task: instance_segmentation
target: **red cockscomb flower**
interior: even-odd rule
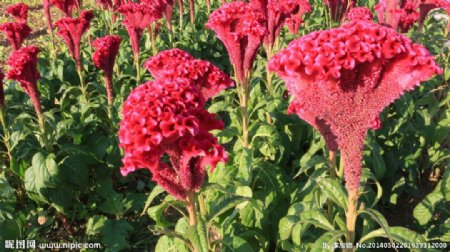
[[[51,33],[52,37],[53,35],[52,30],[53,32],[53,25],[51,16],[50,12],[50,8],[51,4],[50,0],[42,0],[44,10],[47,21],[48,28]]]
[[[237,78],[241,83],[249,75],[258,50],[266,33],[266,21],[263,14],[259,11],[251,7],[251,5],[243,2],[232,2],[222,6],[211,14],[207,23],[206,24],[206,28],[212,29],[223,43],[227,49],[231,63],[235,69]]]
[[[51,0],[52,4],[62,11],[67,17],[71,17],[72,15],[73,8],[76,7],[77,4],[75,0]]]
[[[416,0],[380,0],[378,4],[374,6],[378,17],[379,23],[389,26],[396,30],[398,29],[402,32],[407,32],[419,18],[419,11],[418,13],[419,2]]]
[[[105,79],[106,91],[107,89],[108,104],[112,106],[113,100],[113,92],[112,79],[114,62],[118,52],[121,41],[122,40],[120,36],[113,35],[110,35],[97,39],[93,42],[93,47],[96,49],[92,56],[92,60],[96,66],[104,71]]]
[[[6,36],[6,37],[13,48],[13,50],[18,50],[25,39],[31,32],[31,31],[30,27],[25,23],[8,22],[1,24],[0,25],[0,32],[3,32]]]
[[[374,122],[381,111],[405,92],[413,89],[423,81],[428,80],[433,75],[442,71],[437,65],[432,56],[422,45],[416,44],[406,37],[387,27],[364,21],[354,21],[345,24],[340,28],[316,32],[307,35],[290,43],[287,48],[276,55],[269,63],[269,68],[280,76],[286,83],[287,88],[294,98],[289,108],[289,112],[298,114],[302,118],[322,133],[330,150],[335,151],[339,148],[342,154],[345,170],[346,185],[349,191],[358,189],[361,171],[362,152],[367,130],[372,127],[378,127]]]
[[[184,200],[190,193],[198,191],[204,180],[207,166],[213,170],[219,161],[227,162],[227,155],[224,149],[209,131],[213,129],[223,129],[223,123],[212,114],[203,109],[205,102],[198,88],[185,79],[171,80],[158,79],[154,81],[143,84],[132,91],[123,106],[119,132],[120,147],[124,149],[123,166],[120,171],[124,176],[138,169],[149,169],[152,173],[152,179],[177,199]],[[170,163],[166,163],[162,159],[164,155],[168,155]]]
[[[356,0],[324,0],[325,5],[328,7],[331,17],[331,19],[335,22],[341,23],[347,12],[351,7],[355,5]]]
[[[233,82],[228,75],[223,72],[217,67],[207,61],[196,59],[188,53],[178,49],[170,49],[161,52],[149,59],[144,65],[156,79],[160,78],[165,79],[177,79],[181,78],[186,79],[190,82],[196,84],[200,88],[201,92],[205,99],[209,99],[215,96],[220,92],[228,87],[233,86]]]
[[[9,69],[6,76],[8,79],[17,81],[24,90],[30,97],[38,117],[40,126],[43,126],[41,105],[39,98],[39,93],[37,87],[37,82],[40,77],[37,67],[37,56],[40,51],[38,47],[32,46],[27,46],[29,47],[24,47],[11,53],[9,57],[8,62]]]
[[[353,7],[355,8],[351,8],[348,12],[346,18],[351,21],[356,20],[360,20],[371,21],[373,20],[373,16],[371,10],[365,7]]]
[[[29,9],[27,5],[23,3],[19,3],[17,4],[11,5],[7,8],[6,12],[13,17],[14,17],[15,21],[19,23],[25,23],[27,22],[27,18],[28,10]]]
[[[168,28],[170,31],[172,28],[172,24],[171,26],[172,20],[173,9],[174,1],[172,0],[142,0],[142,2],[146,4],[155,5],[155,3],[157,7],[156,8],[160,10],[162,13],[162,15],[166,20]]]
[[[151,5],[147,4],[129,3],[122,5],[117,11],[125,16],[125,18],[121,23],[125,26],[130,37],[131,44],[135,60],[139,57],[139,42],[143,32],[151,23],[161,18],[162,13],[155,1],[155,4]]]
[[[90,26],[90,22],[94,16],[91,11],[82,11],[79,18],[73,18],[67,17],[59,19],[55,24],[58,28],[58,35],[63,38],[68,47],[71,54],[79,71],[82,67],[80,49],[82,35],[88,30]]]

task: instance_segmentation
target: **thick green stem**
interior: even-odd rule
[[[266,71],[267,85],[267,89],[271,95],[273,94],[272,79],[272,75],[269,71],[269,63],[267,62],[266,67]],[[268,45],[266,48],[267,60],[268,62],[272,57],[272,55],[273,45]]]
[[[337,178],[336,177],[336,151],[329,150],[329,158],[330,176],[333,179]],[[327,215],[328,213],[328,218],[330,222],[334,222],[333,221],[334,204],[332,200],[328,199],[327,204],[328,208]]]
[[[358,191],[358,189],[353,189],[348,192],[348,199],[346,217],[346,225],[347,229],[346,236],[346,242],[349,243],[353,243],[355,239],[355,230],[357,214],[357,204],[359,196]],[[349,248],[344,250],[346,252],[350,252],[354,251],[353,248]]]
[[[246,74],[243,81],[237,81],[238,85],[239,98],[241,114],[242,116],[242,144],[244,148],[249,148],[249,128],[248,130],[249,122],[248,104],[249,94],[249,74]]]
[[[3,111],[3,107],[1,108],[0,109],[0,120],[3,130],[4,138],[3,136],[5,146],[7,151],[7,154],[10,162],[12,160],[11,149],[9,142],[10,138],[9,132],[6,126],[6,124]]]
[[[186,207],[188,212],[189,218],[189,222],[190,226],[195,226],[197,222],[196,215],[195,206],[195,202],[194,193],[191,192],[187,195],[186,200]]]
[[[198,196],[197,196],[200,212],[201,215],[206,217],[207,213],[205,202],[205,200],[202,194],[198,194]]]
[[[80,80],[80,87],[82,94],[84,98],[84,100],[87,104],[88,99],[85,85],[83,73],[83,69],[81,65],[78,65],[77,68],[78,75]]]
[[[140,83],[140,67],[139,58],[139,54],[138,54],[134,56],[134,61],[136,69],[136,80],[139,85]]]

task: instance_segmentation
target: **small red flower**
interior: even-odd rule
[[[18,50],[25,39],[31,32],[31,30],[29,26],[25,23],[5,22],[7,23],[0,24],[0,32],[4,33],[9,42],[13,48],[13,50]]]
[[[144,65],[152,74],[156,79],[160,78],[165,79],[177,79],[181,78],[186,79],[190,82],[196,84],[200,88],[201,92],[205,99],[209,99],[213,97],[223,90],[233,85],[233,82],[228,75],[223,72],[217,67],[210,63],[211,62],[196,59],[186,52],[179,49],[170,49],[158,53],[158,54],[150,58]]]
[[[77,3],[75,0],[51,0],[52,4],[62,11],[67,17],[71,17],[72,15],[73,8],[76,7]]]
[[[11,5],[7,8],[6,12],[10,15],[14,17],[15,21],[19,23],[25,23],[27,22],[27,18],[28,10],[29,9],[27,5],[23,3],[19,3],[17,4]]]
[[[356,20],[360,20],[371,21],[373,20],[373,16],[371,10],[365,7],[353,7],[355,8],[351,8],[348,12],[346,18],[351,21]]]
[[[287,88],[293,97],[289,112],[298,114],[301,118],[316,128],[324,137],[329,149],[335,151],[339,148],[343,157],[346,185],[349,190],[353,190],[359,187],[362,153],[367,130],[371,128],[376,128],[380,125],[378,116],[381,111],[407,91],[412,90],[422,82],[441,72],[432,55],[421,45],[413,43],[410,39],[390,28],[365,21],[357,20],[345,24],[340,28],[315,32],[311,33],[292,42],[287,47],[272,58],[269,63],[269,69],[277,73],[285,82]]]
[[[402,32],[407,32],[419,18],[419,12],[418,10],[420,2],[417,0],[393,0],[389,1],[385,0],[380,0],[380,2],[374,7],[377,12],[379,23],[389,26],[396,30],[398,29]]]
[[[123,166],[120,171],[124,176],[138,169],[149,169],[153,175],[152,179],[177,199],[184,200],[189,193],[198,191],[203,183],[206,174],[205,170],[208,166],[212,171],[219,161],[227,162],[227,155],[224,149],[209,131],[213,129],[223,129],[223,123],[212,114],[203,109],[205,102],[197,86],[191,84],[187,79],[169,80],[159,79],[141,85],[133,90],[123,105],[119,134],[120,147],[124,149]],[[168,163],[162,160],[164,154],[170,158]]]
[[[174,1],[172,0],[142,0],[143,3],[152,5],[156,4],[157,5],[157,9],[161,10],[162,12],[163,17],[165,18],[169,29],[171,29],[172,18]]]
[[[331,15],[331,19],[335,22],[337,22],[341,23],[347,12],[351,7],[355,5],[356,0],[324,0],[325,5],[328,7]]]
[[[122,23],[126,28],[129,35],[133,52],[135,59],[139,56],[139,42],[143,32],[151,23],[159,19],[162,14],[156,1],[153,5],[145,4],[131,3],[123,4],[117,11],[125,16],[125,17]]]
[[[209,29],[212,29],[225,46],[229,55],[231,63],[235,68],[237,77],[240,82],[244,81],[245,77],[249,75],[258,50],[266,33],[266,19],[262,13],[251,6],[250,4],[242,2],[233,2],[231,3],[225,4],[211,14],[208,21],[205,26]]]
[[[63,38],[66,43],[73,58],[76,64],[77,68],[81,69],[82,65],[81,62],[81,56],[80,52],[81,40],[83,34],[88,30],[90,26],[90,22],[94,16],[91,11],[82,11],[79,18],[73,18],[67,17],[59,19],[55,24],[58,28],[58,35]]]
[[[51,16],[50,12],[50,8],[51,4],[50,0],[42,0],[44,11],[47,21],[47,25],[50,31],[53,31],[53,25]]]
[[[11,53],[9,57],[8,62],[9,69],[7,73],[7,79],[18,81],[20,85],[30,97],[34,106],[36,113],[40,119],[42,114],[41,106],[39,98],[39,93],[37,87],[37,82],[40,77],[37,67],[37,56],[40,51],[38,47],[32,46],[27,46],[29,47],[24,47]]]
[[[97,39],[93,43],[93,47],[96,49],[92,56],[92,60],[96,66],[104,71],[105,77],[106,87],[108,99],[108,103],[112,105],[113,99],[113,94],[112,79],[114,62],[119,50],[119,47],[122,40],[120,36],[112,35],[107,35],[107,36]]]

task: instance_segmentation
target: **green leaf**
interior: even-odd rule
[[[329,231],[325,233],[316,240],[312,246],[311,252],[334,251],[333,246],[341,237],[345,235],[345,231],[339,230],[336,231]]]
[[[143,210],[141,214],[142,217],[145,213],[146,213],[148,208],[154,199],[155,198],[160,194],[164,192],[165,192],[164,188],[163,188],[157,184],[153,189],[151,193],[149,195],[147,199]]]
[[[365,210],[360,210],[358,211],[358,215],[362,213],[364,218],[364,214],[368,215],[369,216],[379,224],[382,229],[383,229],[386,235],[386,238],[387,236],[392,243],[393,241],[393,236],[391,235],[389,226],[387,221],[381,213],[373,209],[363,209]]]
[[[213,220],[220,215],[238,205],[243,202],[248,200],[248,198],[237,195],[230,194],[226,194],[221,197],[213,202],[211,208],[210,213],[207,219],[207,226],[210,226]]]
[[[333,225],[329,222],[327,218],[322,212],[322,211],[315,209],[317,210],[313,210],[302,212],[300,214],[300,223],[307,223],[312,224],[318,228],[321,228],[325,230],[334,230],[334,229]]]
[[[426,239],[419,234],[407,228],[403,227],[395,226],[397,227],[389,227],[389,232],[391,235],[394,241],[401,243],[425,243]],[[381,228],[371,232],[365,236],[360,239],[359,243],[363,243],[367,240],[378,237],[383,237],[387,238],[388,236],[385,229]]]
[[[90,218],[89,218],[87,223],[86,226],[86,235],[95,235],[99,233],[100,233],[100,229],[104,226],[106,221],[108,220],[107,217],[99,215],[95,215]]]
[[[414,208],[413,215],[417,222],[422,226],[426,225],[432,219],[433,215],[436,205],[437,205],[444,200],[444,194],[443,196],[441,192],[433,192],[429,194]]]
[[[87,187],[89,184],[89,170],[87,165],[94,163],[91,158],[82,154],[75,154],[67,157],[60,162],[60,166],[61,172],[64,176],[66,181],[78,187]]]
[[[20,224],[16,220],[6,219],[4,220],[0,220],[0,245],[2,249],[6,247],[2,244],[5,240],[15,240],[21,238],[21,228]]]
[[[123,213],[124,209],[125,206],[123,202],[123,198],[122,194],[116,193],[115,193],[106,198],[106,199],[103,203],[99,205],[98,209],[105,213],[117,215],[121,215]]]
[[[288,240],[291,235],[292,230],[294,226],[299,220],[300,219],[296,216],[286,216],[282,218],[279,223],[279,231],[280,239],[283,240]]]
[[[0,219],[4,219],[8,218],[11,219],[15,211],[16,197],[13,189],[10,185],[7,179],[5,178],[4,173],[1,173],[0,176]]]
[[[190,226],[185,235],[190,241],[193,247],[196,252],[208,252],[208,241],[205,224],[201,217],[197,219],[197,225],[195,226]]]
[[[25,172],[25,179],[24,183],[25,185],[25,189],[28,191],[39,193],[43,188],[48,187],[55,186],[57,181],[56,177],[58,172],[58,168],[56,163],[54,154],[49,154],[46,158],[42,153],[38,153],[33,156],[32,162],[32,166]]]
[[[254,250],[249,244],[246,240],[238,236],[232,236],[232,237],[225,240],[222,242],[225,244],[223,252],[229,251],[236,252],[254,252]]]
[[[244,185],[249,185],[251,181],[250,182],[253,170],[252,172],[252,165],[253,167],[252,160],[252,153],[251,149],[245,148],[243,148],[236,154],[235,159],[236,164],[237,162],[238,170],[238,178],[242,178],[243,180]]]
[[[320,178],[319,180],[318,178],[318,183],[322,193],[323,193],[334,202],[344,209],[346,210],[347,206],[347,197],[343,187],[337,180],[334,180],[330,178]]]
[[[102,236],[102,243],[106,245],[107,251],[119,251],[125,249],[129,247],[128,241],[129,233],[133,230],[133,226],[129,224],[126,220],[107,220],[104,224],[100,229]]]
[[[167,235],[164,235],[159,238],[155,248],[155,252],[173,252],[178,251],[178,248],[177,248],[173,238],[172,238]]]

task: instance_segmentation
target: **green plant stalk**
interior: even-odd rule
[[[340,178],[344,177],[343,176],[344,172],[343,160],[341,156],[339,163],[338,176]]]
[[[84,100],[87,104],[88,99],[85,85],[83,73],[83,69],[81,65],[78,65],[77,68],[78,75],[80,80],[80,86],[82,94],[84,98]]]
[[[140,83],[140,69],[139,58],[139,54],[135,54],[137,55],[134,55],[134,62],[136,69],[136,80],[139,85]]]
[[[272,79],[272,75],[269,71],[269,65],[268,61],[272,58],[273,45],[268,45],[269,46],[265,47],[266,49],[267,60],[266,69],[267,87],[267,89],[272,96],[273,94]]]
[[[239,97],[240,109],[242,117],[242,144],[244,148],[249,148],[249,132],[248,128],[249,124],[248,101],[249,97],[249,88],[250,74],[246,73],[243,81],[242,82],[237,79],[239,78],[236,78],[238,87],[238,93]]]
[[[336,177],[336,155],[337,155],[336,151],[329,150],[329,158],[330,176],[333,179],[337,178]],[[332,200],[328,199],[327,202],[327,208],[328,206],[327,212],[328,218],[331,223],[333,223],[333,220],[334,204]]]
[[[178,0],[179,12],[179,28],[181,32],[183,28],[183,13],[184,11],[183,0]]]
[[[347,227],[346,236],[346,242],[349,243],[353,243],[355,238],[355,230],[357,214],[357,204],[359,196],[358,191],[358,189],[353,189],[348,192],[348,199],[346,215],[346,229]],[[354,251],[353,248],[349,248],[344,250],[346,252],[350,252]]]
[[[188,213],[189,218],[189,222],[190,226],[196,226],[197,222],[195,206],[195,195],[193,192],[189,192],[187,196],[186,197],[186,206]]]
[[[153,24],[150,24],[148,28],[149,29],[150,39],[153,55],[156,55],[158,51],[156,47],[156,43],[155,28]]]
[[[3,111],[3,107],[1,107],[0,110],[0,120],[3,130],[4,138],[3,136],[5,146],[6,148],[8,157],[10,161],[12,160],[11,149],[11,147],[9,143],[10,137],[9,131],[7,129],[6,125]]]
[[[200,213],[201,215],[206,217],[207,213],[205,202],[205,200],[202,194],[198,194],[197,197],[197,199],[199,206]]]

